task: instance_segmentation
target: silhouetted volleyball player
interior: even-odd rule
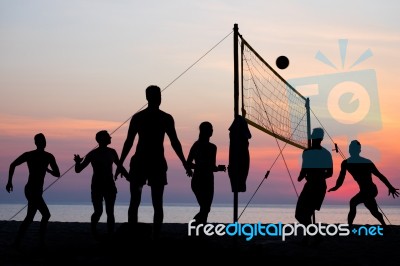
[[[185,169],[191,170],[187,167],[181,144],[176,133],[175,124],[173,117],[159,108],[161,101],[161,89],[157,86],[152,85],[146,88],[146,98],[148,102],[147,108],[133,115],[131,119],[126,139],[123,148],[120,161],[122,165],[133,145],[135,139],[138,134],[139,138],[135,152],[131,159],[130,164],[129,176],[131,197],[130,204],[128,211],[128,222],[135,225],[138,221],[138,210],[141,200],[143,186],[147,183],[151,188],[151,195],[154,212],[153,223],[153,237],[157,238],[160,233],[164,217],[163,208],[163,198],[164,188],[167,183],[167,163],[164,154],[164,138],[166,133],[169,138],[172,147]],[[118,168],[116,175],[120,174]]]
[[[43,191],[44,179],[47,172],[56,177],[60,177],[60,172],[54,156],[45,150],[46,144],[46,137],[41,133],[34,136],[34,141],[37,148],[34,150],[26,152],[21,155],[10,164],[8,182],[5,189],[10,193],[13,189],[12,181],[16,166],[27,163],[29,174],[27,183],[25,186],[25,194],[28,204],[27,215],[21,224],[14,244],[18,248],[25,233],[27,229],[32,222],[37,211],[41,212],[42,218],[40,224],[40,241],[41,245],[45,245],[45,236],[47,225],[51,215],[49,210],[43,198]]]
[[[217,146],[209,141],[213,133],[213,128],[211,122],[202,122],[199,127],[199,138],[192,146],[189,153],[187,161],[190,167],[194,170],[193,174],[190,172],[186,173],[192,177],[191,183],[191,187],[196,197],[198,203],[200,207],[200,211],[194,216],[194,218],[198,224],[203,223],[207,223],[208,216],[211,209],[214,193],[214,172],[221,171],[226,171],[226,165],[216,165]]]
[[[305,178],[306,182],[299,196],[295,212],[295,217],[301,224],[308,225],[312,223],[312,217],[315,210],[320,210],[326,193],[326,179],[332,176],[333,172],[333,162],[331,153],[321,145],[324,136],[324,132],[322,128],[314,128],[311,137],[311,148],[303,150],[302,159],[302,167],[298,179],[299,182]]]
[[[377,186],[373,183],[372,174],[378,177],[388,188],[388,195],[392,194],[393,198],[398,197],[399,195],[398,189],[394,188],[387,179],[376,167],[374,163],[370,160],[360,156],[361,150],[361,145],[359,141],[353,139],[349,146],[350,157],[342,161],[340,173],[335,186],[328,190],[328,192],[335,191],[342,186],[346,173],[349,172],[357,183],[359,187],[359,191],[350,201],[350,210],[348,214],[348,223],[351,227],[356,215],[356,209],[357,205],[364,203],[365,206],[370,212],[382,225],[386,225],[382,214],[379,212],[377,203],[375,199],[378,193]]]
[[[107,147],[111,142],[111,137],[107,131],[103,130],[97,133],[95,138],[98,143],[99,147],[89,152],[83,160],[78,154],[74,154],[75,168],[76,173],[80,173],[84,169],[91,163],[93,170],[91,185],[91,197],[94,211],[91,217],[91,230],[94,237],[97,238],[97,225],[103,212],[103,201],[104,199],[107,218],[107,227],[108,233],[113,233],[115,225],[114,208],[117,193],[117,189],[115,183],[113,171],[113,164],[119,165],[119,158],[117,153],[114,149]],[[122,173],[126,176],[129,173],[121,166]]]

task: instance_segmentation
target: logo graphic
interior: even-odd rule
[[[297,78],[288,80],[289,83],[304,96],[310,98],[310,105],[313,112],[326,129],[333,135],[340,136],[346,136],[350,141],[357,138],[357,134],[377,131],[382,128],[381,121],[381,116],[378,91],[375,70],[370,69],[351,71],[353,67],[358,65],[372,56],[372,51],[368,49],[360,55],[356,61],[350,64],[348,71],[344,71],[346,64],[346,59],[348,39],[341,39],[338,41],[341,58],[341,63],[342,71],[338,71],[338,67],[334,64],[320,51],[317,52],[315,58],[326,65],[336,70],[336,73],[314,76]],[[374,150],[375,156],[377,151]]]

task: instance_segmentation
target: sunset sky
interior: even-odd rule
[[[344,155],[348,157],[348,143],[356,137],[363,146],[362,155],[371,159],[396,188],[400,188],[399,164],[400,136],[399,110],[400,88],[400,2],[388,0],[378,1],[293,1],[237,0],[105,1],[84,0],[56,1],[0,0],[0,203],[26,202],[23,192],[27,177],[27,166],[23,165],[17,167],[14,178],[14,192],[8,194],[5,189],[10,163],[25,151],[35,149],[33,137],[36,133],[43,132],[47,139],[47,150],[55,155],[63,176],[53,185],[54,177],[47,174],[45,188],[51,184],[44,196],[48,203],[69,203],[90,202],[91,166],[77,175],[72,168],[74,154],[84,155],[96,146],[95,133],[103,129],[113,132],[111,145],[120,155],[126,135],[129,117],[146,105],[145,88],[153,83],[163,90],[161,109],[174,116],[177,132],[186,156],[198,135],[198,125],[204,121],[210,121],[214,127],[214,134],[210,140],[218,146],[217,164],[228,164],[229,146],[229,127],[233,119],[233,34],[230,34],[236,22],[241,34],[264,59],[311,101],[313,127],[324,125],[327,132],[323,145],[330,151],[336,142]],[[289,146],[285,148],[283,154],[290,171],[288,172],[281,157],[273,164],[280,152],[274,138],[250,126],[252,136],[250,143],[251,163],[246,192],[239,194],[239,204],[246,204],[261,183],[252,201],[255,204],[295,204],[304,182],[297,182],[302,150]],[[169,170],[164,199],[165,203],[196,203],[190,181],[166,138],[165,147]],[[325,204],[346,204],[359,189],[351,176],[347,175],[343,187],[336,192],[327,193]],[[227,172],[217,172],[215,176],[215,190],[214,203],[231,203],[233,199]],[[373,178],[379,189],[378,203],[397,205],[400,199],[388,198],[388,190],[377,177]],[[129,185],[125,179],[117,179],[117,204],[129,202]],[[343,157],[332,151],[334,162],[334,176],[328,180],[328,187],[334,186]],[[355,85],[355,102],[348,97],[340,98],[337,93],[343,90],[343,82]],[[275,61],[279,55],[286,55],[290,61],[288,68],[283,70],[276,68]],[[350,113],[362,105],[366,113],[345,117],[337,104]],[[143,193],[143,202],[150,202],[150,189],[146,186]],[[215,45],[214,49],[197,63],[192,65]],[[272,170],[267,180],[261,181],[268,170]]]

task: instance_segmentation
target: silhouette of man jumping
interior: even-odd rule
[[[385,176],[380,172],[372,161],[366,158],[360,156],[361,150],[361,145],[359,141],[353,139],[349,146],[350,157],[342,161],[340,173],[336,182],[336,185],[328,190],[328,192],[335,191],[341,187],[344,181],[345,176],[347,171],[351,174],[358,185],[360,190],[350,201],[350,209],[348,215],[348,223],[351,227],[356,216],[356,209],[357,205],[364,203],[365,206],[370,212],[382,225],[386,226],[382,213],[379,212],[377,203],[375,198],[378,194],[378,190],[372,179],[372,174],[376,176],[388,187],[389,191],[388,195],[392,194],[393,198],[399,197],[398,189],[394,188]]]
[[[97,225],[103,212],[103,198],[105,203],[105,208],[107,216],[107,230],[109,234],[113,234],[115,225],[114,208],[117,192],[113,172],[113,164],[119,165],[119,158],[117,153],[114,149],[107,147],[111,142],[111,137],[107,131],[103,130],[97,133],[95,138],[99,146],[87,154],[84,159],[77,154],[74,155],[75,167],[75,172],[79,173],[89,165],[89,162],[92,166],[93,170],[91,185],[91,197],[94,211],[91,217],[91,230],[94,237],[97,238]],[[121,170],[123,171],[123,175],[127,176],[127,171],[121,166]]]
[[[171,141],[171,146],[187,171],[190,171],[186,163],[181,144],[178,138],[173,117],[169,114],[159,109],[161,102],[161,91],[158,86],[152,85],[146,88],[146,98],[148,102],[147,108],[133,115],[131,119],[126,139],[122,151],[120,161],[120,165],[122,165],[133,145],[136,135],[139,137],[135,152],[130,161],[130,166],[129,175],[127,179],[130,183],[130,191],[131,195],[130,204],[128,211],[128,223],[135,224],[138,222],[138,209],[141,201],[142,189],[146,183],[151,189],[151,195],[154,212],[153,221],[153,237],[157,238],[160,233],[164,217],[163,208],[163,198],[164,188],[167,183],[167,163],[164,154],[164,137],[166,133]],[[116,176],[121,171],[117,168]]]
[[[26,152],[21,155],[10,164],[8,182],[5,189],[10,193],[13,189],[12,181],[15,170],[16,167],[24,163],[27,163],[29,174],[27,183],[25,186],[25,196],[28,202],[27,214],[20,226],[14,245],[19,248],[22,239],[25,234],[28,227],[32,223],[38,209],[42,216],[40,224],[40,242],[43,247],[45,244],[45,236],[48,222],[51,216],[50,212],[43,198],[43,193],[44,179],[47,172],[56,177],[60,177],[60,172],[54,156],[45,150],[46,144],[46,137],[41,133],[34,136],[34,141],[37,148],[34,150]]]

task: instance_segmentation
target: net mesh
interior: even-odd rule
[[[240,38],[242,63],[242,109],[249,124],[279,139],[299,148],[306,149],[308,144],[308,134],[306,98],[299,93],[285,80],[266,62],[253,49],[243,38]]]

